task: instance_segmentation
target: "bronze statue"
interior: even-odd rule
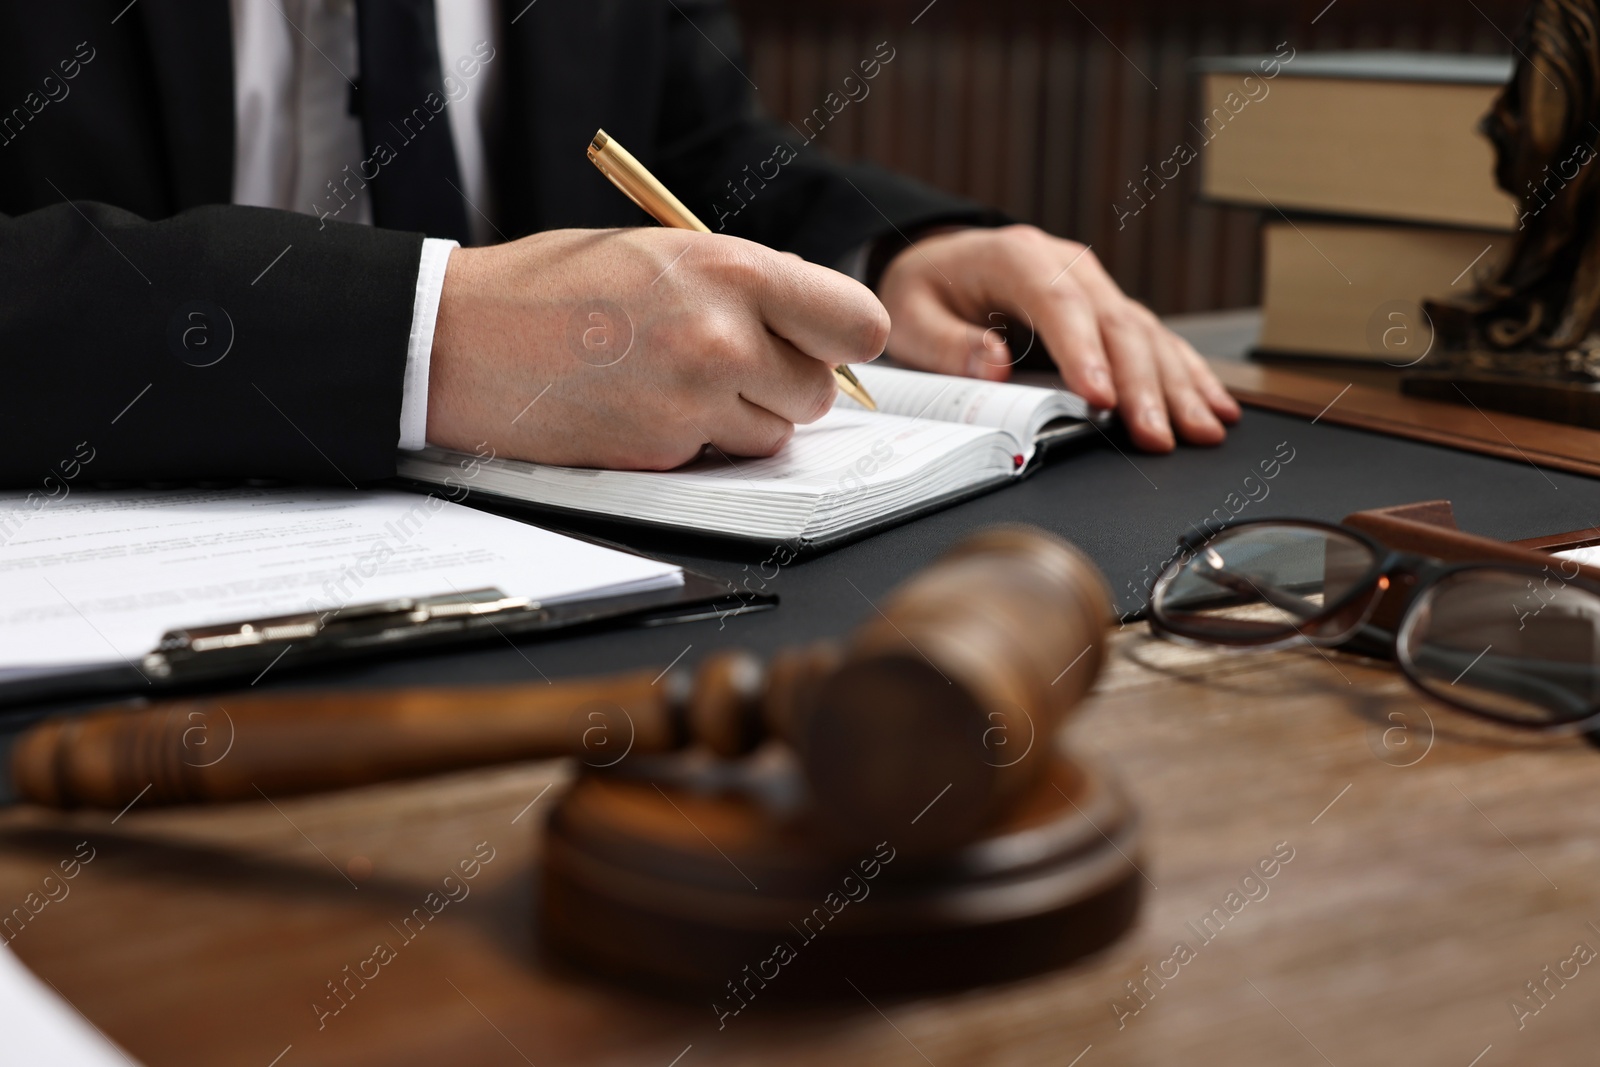
[[[1405,391],[1585,425],[1600,426],[1600,167],[1592,165],[1600,151],[1600,0],[1535,0],[1517,35],[1515,73],[1480,127],[1496,147],[1496,183],[1519,200],[1519,227],[1502,262],[1469,296],[1423,303],[1435,329],[1435,353],[1404,381]]]

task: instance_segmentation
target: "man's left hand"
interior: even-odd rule
[[[899,362],[922,369],[1004,381],[1022,354],[1013,351],[1006,335],[1007,320],[1030,325],[1059,368],[1067,387],[1097,407],[1118,409],[1136,445],[1150,452],[1166,452],[1175,446],[1173,429],[1187,443],[1215,446],[1225,438],[1224,423],[1236,423],[1241,411],[1189,343],[1166,328],[1149,310],[1124,295],[1088,248],[1023,224],[994,229],[974,228],[940,232],[920,239],[889,261],[877,290],[892,319],[888,353]]]

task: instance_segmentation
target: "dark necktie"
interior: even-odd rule
[[[430,236],[469,242],[461,179],[447,118],[433,0],[356,0],[360,70],[358,99],[364,140],[370,163],[364,163],[362,177],[369,182],[375,224],[384,228],[425,232]]]

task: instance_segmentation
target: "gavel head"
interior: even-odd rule
[[[973,536],[893,592],[880,611],[854,634],[834,668],[797,694],[785,732],[801,756],[821,824],[844,847],[867,848],[886,839],[901,851],[927,853],[952,847],[976,836],[1039,776],[1054,754],[1056,730],[1093,684],[1102,664],[1103,640],[1113,610],[1107,585],[1094,564],[1068,544],[1034,527],[996,527]]]

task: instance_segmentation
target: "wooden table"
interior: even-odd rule
[[[1261,314],[1256,308],[1173,317],[1166,322],[1211,360],[1221,382],[1241,403],[1396,437],[1402,437],[1595,477],[1600,476],[1600,431],[1480,408],[1465,401],[1451,403],[1402,394],[1400,369],[1374,360],[1304,358],[1254,362],[1247,357],[1261,331]]]
[[[335,795],[205,809],[62,815],[15,807],[0,814],[0,907],[17,906],[83,840],[95,856],[11,941],[22,958],[149,1067],[443,1064],[936,1064],[1404,1064],[1477,1065],[1593,1062],[1600,967],[1569,962],[1578,943],[1600,951],[1600,843],[1592,826],[1600,798],[1600,753],[1582,742],[1509,743],[1459,735],[1453,714],[1413,694],[1388,667],[1310,651],[1226,656],[1155,642],[1139,625],[1119,634],[1099,692],[1068,731],[1069,743],[1116,769],[1146,817],[1147,910],[1133,932],[1104,955],[1057,974],[951,996],[902,1002],[844,985],[837,1005],[779,1011],[758,1003],[719,1031],[709,1004],[660,1001],[558,972],[538,957],[530,903],[543,815],[568,772],[562,764],[523,765]],[[406,941],[397,927],[461,860],[494,851],[463,897]],[[400,946],[371,981],[336,1001],[327,986],[358,967],[380,941]],[[1273,849],[1294,854],[1272,880],[1247,882],[1228,913],[1229,895]],[[1219,906],[1228,918],[1205,943],[1194,928]],[[1142,1008],[1125,984],[1147,976],[1146,992]],[[1523,984],[1547,980],[1542,1007]],[[1169,964],[1181,940],[1193,958]]]

